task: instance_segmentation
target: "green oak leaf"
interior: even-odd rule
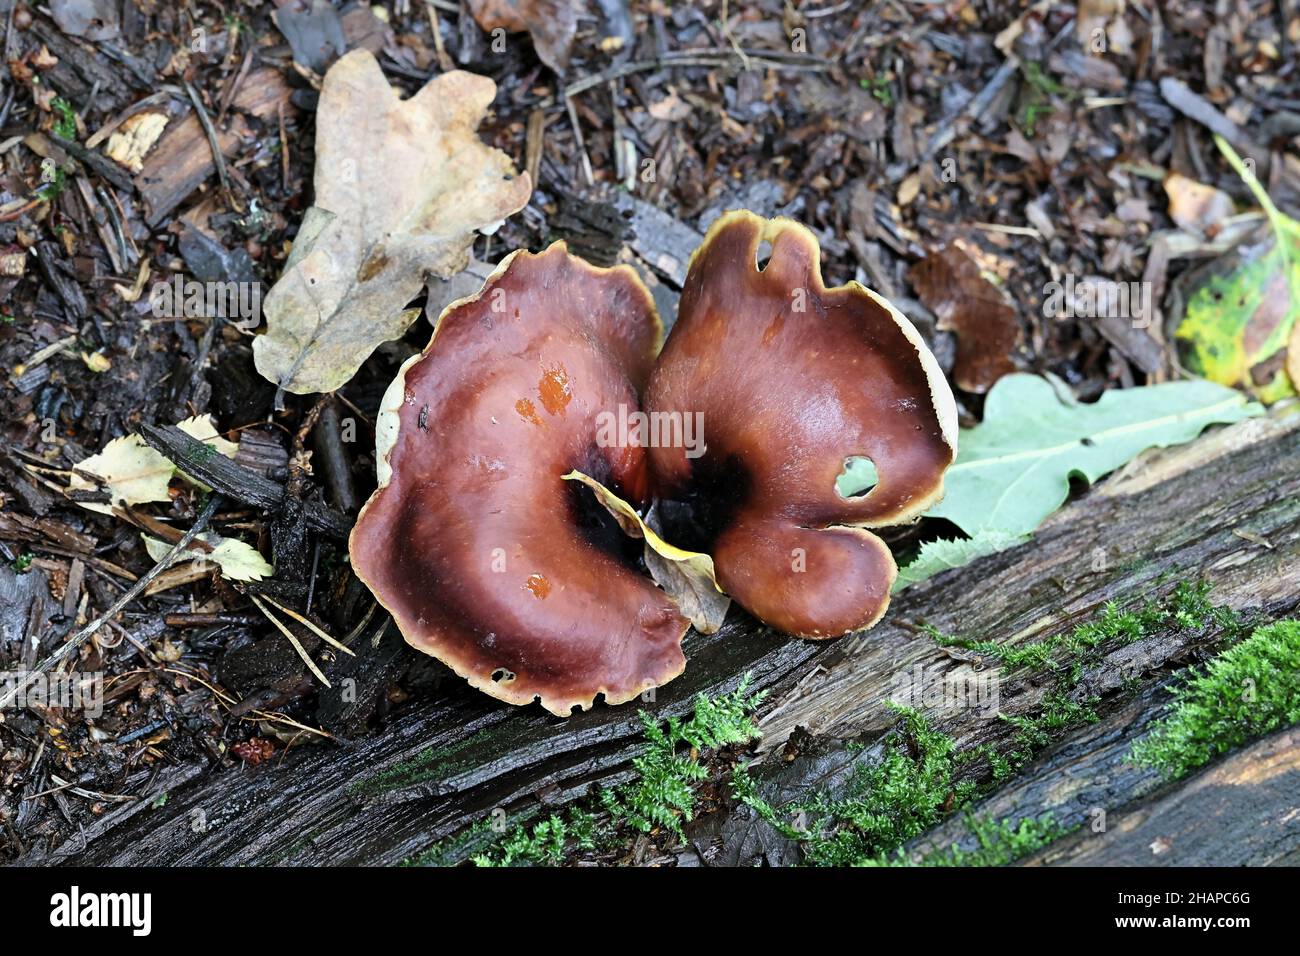
[[[1029,540],[1029,535],[1016,535],[987,529],[979,532],[972,538],[941,539],[925,542],[913,560],[900,568],[892,590],[894,594],[908,587],[943,571],[961,567],[977,559],[1009,548]]]
[[[1095,403],[1085,404],[1058,390],[1047,380],[1027,373],[1002,377],[986,398],[984,422],[960,433],[958,457],[945,475],[945,498],[926,515],[949,519],[971,537],[990,531],[1015,537],[1028,534],[1067,500],[1071,476],[1092,482],[1129,461],[1147,448],[1175,445],[1191,440],[1211,423],[1229,423],[1263,413],[1263,408],[1233,389],[1207,381],[1195,380],[1108,391]]]

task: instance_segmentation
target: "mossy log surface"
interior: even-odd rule
[[[735,610],[719,634],[688,637],[686,673],[640,707],[660,719],[689,712],[696,693],[725,693],[752,671],[754,688],[771,690],[759,716],[768,760],[800,727],[822,740],[871,740],[898,720],[888,703],[899,673],[920,666],[944,671],[974,666],[968,654],[941,647],[920,625],[951,635],[1018,643],[1069,630],[1112,600],[1128,607],[1169,592],[1180,581],[1206,580],[1213,602],[1272,618],[1293,615],[1300,604],[1300,417],[1243,421],[1176,449],[1150,453],[1061,511],[1028,544],[932,579],[898,596],[882,624],[862,636],[821,644],[777,636]],[[534,708],[510,708],[447,682],[442,699],[419,701],[383,728],[343,745],[300,746],[261,766],[229,769],[184,766],[126,780],[120,792],[141,795],[58,847],[31,846],[21,863],[146,865],[323,864],[397,864],[487,818],[498,806],[512,815],[568,802],[628,777],[630,760],[642,747],[636,706],[603,707],[560,721]],[[1154,634],[1107,655],[1083,674],[1079,692],[1098,696],[1100,720],[1051,746],[988,799],[1026,810],[1067,800],[1110,808],[1113,836],[1101,843],[1078,836],[1059,858],[1069,862],[1165,862],[1135,850],[1155,820],[1193,817],[1215,791],[1202,782],[1217,773],[1257,793],[1233,805],[1259,815],[1283,796],[1267,779],[1254,776],[1251,754],[1291,745],[1289,774],[1295,774],[1294,735],[1277,735],[1170,789],[1156,790],[1151,773],[1122,765],[1127,742],[1162,704],[1171,671],[1203,656],[1220,636],[1208,627]],[[970,707],[928,712],[933,723],[962,746],[1008,746],[1012,726]],[[1033,674],[1001,680],[1000,707],[1004,714],[1033,713],[1049,686]],[[1293,856],[1300,838],[1293,827],[1257,855],[1268,862]],[[1232,830],[1187,825],[1182,844],[1232,842]],[[922,839],[941,846],[943,825]],[[1148,801],[1131,816],[1124,806],[1137,799]]]

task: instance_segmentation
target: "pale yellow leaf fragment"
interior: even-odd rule
[[[147,111],[131,115],[110,135],[106,150],[108,156],[135,174],[142,170],[145,157],[161,135],[168,122],[166,113]]]
[[[111,503],[88,501],[78,502],[86,509],[105,514],[112,514],[112,505],[122,503],[132,505],[169,500],[168,485],[177,469],[171,461],[148,445],[137,435],[128,435],[110,441],[101,452],[78,463],[69,481],[69,490],[106,490]],[[210,414],[182,420],[177,426],[192,437],[211,445],[220,453],[233,459],[239,446],[219,436]],[[95,481],[81,474],[94,476]]]
[[[210,561],[219,567],[224,578],[239,581],[257,581],[273,574],[273,568],[253,546],[234,538],[226,538],[210,532],[199,535],[199,539],[211,547],[210,551],[194,547],[188,548],[173,559],[173,563],[183,560]],[[141,535],[150,558],[156,562],[164,560],[173,545],[147,535]]]
[[[713,633],[722,625],[731,601],[717,583],[713,560],[708,554],[683,550],[665,541],[645,523],[632,507],[596,480],[578,471],[572,471],[562,477],[566,480],[576,480],[590,488],[600,503],[615,519],[626,534],[646,540],[645,559],[654,581],[672,597],[697,630],[703,633]]]

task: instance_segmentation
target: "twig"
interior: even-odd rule
[[[594,185],[594,177],[590,158],[587,152],[584,138],[571,95],[566,93],[564,100],[568,116],[573,130],[576,143],[580,153],[584,175],[589,186]]]
[[[288,640],[294,649],[314,676],[328,689],[332,688],[331,684],[303,647],[296,636],[276,617],[272,614],[255,594],[250,593],[249,596],[255,604],[262,612]]]
[[[227,113],[235,97],[246,77],[252,64],[253,50],[251,46],[246,52],[240,68],[238,72],[224,90],[220,100],[220,108],[217,119],[218,122],[224,122]]]
[[[354,652],[344,644],[333,637],[306,617],[264,595],[264,601],[305,626],[326,643],[349,656],[355,656]]]
[[[719,19],[722,31],[730,46],[740,59],[744,69],[748,71],[752,69],[751,60],[739,44],[729,26],[729,19],[728,0],[723,0]]]
[[[287,493],[284,486],[237,464],[225,456],[214,452],[211,446],[195,439],[174,426],[142,425],[138,432],[146,444],[160,452],[184,472],[227,496],[250,506],[277,513],[284,503]],[[304,519],[310,527],[338,539],[347,539],[353,523],[352,519],[319,502],[308,500],[302,502]]]
[[[674,51],[649,60],[627,62],[574,82],[562,90],[562,95],[567,98],[609,81],[636,73],[671,67],[702,66],[744,68],[739,55],[721,51]],[[756,51],[742,50],[750,65],[755,68],[810,72],[828,72],[836,66],[830,61],[804,54],[785,54],[778,51]]]
[[[184,80],[184,87],[195,109],[197,117],[207,137],[213,157],[214,164],[222,189],[229,192],[229,185],[223,155],[215,128],[203,105],[197,92],[189,81]]]
[[[71,656],[106,623],[140,595],[150,583],[162,573],[178,555],[182,554],[193,540],[206,528],[222,499],[219,494],[213,493],[200,513],[193,525],[157,564],[142,576],[100,616],[85,626],[23,677],[16,685],[0,697],[0,710],[7,708],[35,679],[37,675],[49,670]]]
[[[1204,98],[1196,94],[1183,82],[1173,77],[1165,77],[1160,81],[1159,90],[1166,102],[1180,113],[1234,144],[1252,144],[1241,128]]]
[[[361,620],[343,640],[344,645],[350,645],[362,632],[368,625],[374,616],[379,606],[376,602],[372,602],[368,610]]]
[[[441,34],[440,24],[436,6],[426,0],[426,9],[429,20],[437,58],[440,69],[444,72],[450,72],[455,69],[455,64],[446,50]]]
[[[9,222],[17,219],[39,206],[42,200],[38,199],[32,199],[25,202],[18,200],[13,208],[4,211],[0,211],[0,222]]]
[[[285,105],[282,100],[278,107],[278,129],[281,147],[282,172],[282,186],[286,193],[290,192],[291,177],[290,150],[286,134],[285,115]]]
[[[7,120],[17,91],[11,88],[5,101],[4,105],[0,110],[0,127],[3,127]],[[11,14],[14,8],[11,6],[10,10]]]
[[[336,740],[333,735],[323,730],[302,724],[281,713],[264,711],[254,708],[238,719],[251,721],[262,720],[275,723],[283,723],[296,728],[300,731],[313,734],[329,740]],[[232,711],[237,703],[236,699],[197,674],[183,669],[168,667],[163,667],[163,671],[179,675],[194,681],[207,689],[222,704]]]
[[[965,116],[976,121],[989,107],[995,98],[1013,77],[1019,68],[1020,62],[1017,56],[1009,56],[996,70],[980,92],[972,98],[964,108],[954,115],[941,121],[928,143],[923,154],[926,159],[930,159],[940,150],[953,140],[957,132],[955,124]]]
[[[540,168],[543,151],[546,120],[544,110],[538,108],[531,112],[528,119],[526,129],[525,168],[535,189],[539,181]]]
[[[356,510],[357,500],[349,463],[342,440],[342,424],[335,404],[331,400],[323,407],[312,431],[313,447],[322,464],[325,478],[330,490],[333,504],[344,513],[351,514]]]
[[[53,133],[48,133],[48,138],[53,143],[117,188],[129,193],[134,189],[133,180],[119,166],[94,150],[88,149],[72,140],[65,139]]]
[[[4,42],[4,57],[6,62],[10,59],[12,38],[15,12],[18,5],[15,3],[11,3],[8,11]]]

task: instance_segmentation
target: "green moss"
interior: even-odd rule
[[[1100,718],[1092,706],[1100,701],[1098,697],[1090,697],[1081,701],[1073,700],[1060,690],[1052,690],[1044,695],[1041,709],[1033,715],[1002,716],[1016,731],[1009,752],[1002,756],[1001,779],[1006,779],[1030,761],[1036,753],[1061,736],[1063,731],[1072,727],[1095,722]]]
[[[892,106],[893,98],[890,86],[891,76],[886,73],[879,73],[870,78],[865,77],[859,78],[859,86],[863,89],[868,91],[880,102],[887,107]]]
[[[61,97],[55,97],[51,102],[53,117],[51,132],[62,139],[71,141],[76,139],[77,129],[75,111],[69,102]],[[56,164],[52,178],[45,182],[35,191],[34,197],[42,201],[51,201],[60,194],[66,183],[66,172]]]
[[[991,744],[985,743],[959,753],[959,760],[965,764],[976,764],[982,761],[987,764],[988,774],[992,783],[997,784],[1009,779],[1017,769],[1018,765],[1014,765],[1008,756],[1004,754]]]
[[[904,727],[883,760],[874,766],[858,768],[845,796],[839,799],[819,798],[778,811],[760,796],[745,764],[733,771],[732,794],[789,839],[803,840],[806,858],[812,865],[919,866],[996,866],[1009,864],[1047,845],[1076,828],[1060,826],[1050,813],[1038,818],[996,821],[972,817],[966,822],[977,847],[965,850],[958,844],[930,852],[916,862],[904,856],[901,845],[940,821],[953,808],[968,804],[978,789],[971,783],[953,784],[956,769],[984,747],[964,753],[955,751],[952,740],[928,727],[921,715],[903,709]],[[789,821],[812,816],[812,824],[802,829]]]
[[[662,725],[643,711],[639,713],[648,747],[631,761],[635,777],[625,785],[601,791],[592,808],[574,805],[562,814],[553,814],[535,823],[516,823],[472,857],[479,866],[558,865],[575,852],[602,848],[616,842],[621,825],[646,833],[662,827],[682,839],[684,822],[693,819],[697,787],[711,775],[702,758],[705,752],[754,740],[760,735],[751,715],[765,695],[748,693],[751,676],[746,674],[735,691],[712,699],[698,694],[692,715],[688,719],[672,718]],[[411,861],[412,865],[437,865],[453,855],[440,844]]]
[[[945,849],[930,852],[916,862],[906,858],[901,852],[891,857],[882,856],[866,862],[870,866],[981,867],[1009,865],[1049,845],[1078,828],[1060,826],[1049,812],[1040,818],[1026,817],[1016,821],[968,817],[967,826],[977,845],[972,849],[964,849],[957,842]]]
[[[55,135],[65,140],[71,141],[76,138],[77,128],[75,112],[71,104],[65,99],[61,97],[56,97],[51,101],[51,106],[54,116],[52,131]]]
[[[1060,96],[1070,100],[1079,94],[1060,84],[1044,71],[1039,63],[1027,61],[1021,64],[1021,71],[1024,81],[1021,92],[1018,119],[1027,136],[1033,137],[1038,118],[1048,115],[1053,111],[1051,96]]]
[[[699,763],[699,751],[748,742],[758,737],[758,730],[750,715],[764,695],[748,695],[749,676],[745,677],[735,692],[712,700],[699,695],[692,718],[684,722],[672,717],[662,728],[644,712],[640,713],[649,747],[631,763],[638,776],[633,782],[616,790],[605,790],[601,796],[602,804],[613,818],[643,832],[662,826],[682,837],[682,822],[693,819],[694,788],[708,776],[708,770]]]
[[[1175,779],[1254,738],[1300,721],[1300,620],[1285,620],[1258,628],[1249,637],[1213,658],[1204,668],[1193,668],[1173,689],[1173,702],[1169,713],[1160,719],[1151,733],[1134,744],[1131,755],[1137,763],[1157,769],[1166,779]]]
[[[595,816],[577,806],[568,809],[563,816],[554,813],[530,827],[518,826],[488,850],[471,858],[476,866],[560,865],[571,851],[595,849],[602,837],[608,835]]]
[[[732,794],[788,837],[801,840],[807,862],[822,866],[855,865],[891,852],[941,819],[949,810],[965,805],[974,793],[974,784],[953,782],[958,763],[953,739],[934,730],[918,711],[894,705],[902,717],[902,726],[885,741],[886,752],[878,762],[858,765],[840,796],[823,793],[785,807],[780,814],[758,796],[752,780],[743,767],[733,774]],[[801,822],[800,827],[786,821],[793,819]]]
[[[733,768],[730,785],[732,798],[753,809],[762,820],[790,839],[804,839],[805,831],[796,828],[788,821],[766,800],[758,793],[757,784],[749,770],[750,763],[739,763]]]
[[[1214,606],[1208,599],[1209,583],[1180,582],[1169,595],[1158,601],[1149,601],[1139,608],[1122,610],[1116,601],[1107,603],[1099,616],[1068,631],[1039,641],[1013,645],[990,640],[973,640],[954,638],[935,638],[942,644],[970,650],[998,661],[1005,672],[1048,670],[1063,673],[1077,667],[1103,644],[1115,649],[1167,629],[1197,629],[1213,625],[1235,635],[1244,625],[1231,609]]]
[[[434,867],[452,865],[465,857],[466,848],[488,847],[495,839],[491,826],[492,820],[484,818],[452,837],[437,843],[413,857],[408,858],[399,865],[405,867]]]

